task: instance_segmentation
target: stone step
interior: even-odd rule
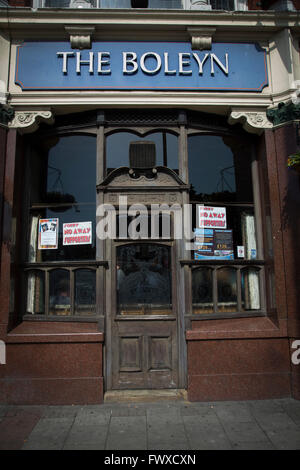
[[[182,400],[187,401],[187,391],[183,389],[161,389],[159,390],[119,390],[107,391],[104,395],[104,403],[140,402],[152,402],[163,401]]]

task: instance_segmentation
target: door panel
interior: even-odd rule
[[[134,321],[116,321],[113,330],[113,343],[114,345],[112,353],[113,359],[113,389],[142,389],[177,388],[177,352],[176,329],[176,319],[167,321],[154,320]]]
[[[143,336],[128,337],[130,336],[119,336],[119,372],[142,372],[142,346]]]

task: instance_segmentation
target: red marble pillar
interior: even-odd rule
[[[1,295],[0,310],[0,338],[4,338],[7,332],[7,328],[9,317],[10,287],[10,249],[11,227],[11,220],[13,203],[14,185],[15,162],[16,146],[16,130],[8,130],[6,138],[6,155],[1,154],[0,182],[2,191],[2,203],[1,226],[1,255],[0,278],[0,291]],[[3,151],[3,144],[2,146],[2,153]]]
[[[274,162],[274,170],[277,174],[278,188],[278,203],[280,214],[280,220],[277,221],[280,226],[280,232],[275,233],[275,236],[282,236],[282,270],[279,281],[285,291],[285,297],[280,300],[286,303],[288,333],[290,348],[290,357],[294,351],[291,346],[295,340],[300,340],[300,255],[300,177],[294,170],[287,168],[287,159],[289,155],[298,150],[297,133],[297,128],[295,123],[290,123],[267,133],[266,137],[267,151],[269,158],[272,158]],[[291,380],[292,394],[295,398],[300,399],[300,365],[291,364]]]
[[[4,192],[5,169],[6,145],[7,129],[4,127],[0,126],[0,227],[2,227],[3,221],[3,212]],[[0,247],[2,243],[2,230],[0,230]],[[0,252],[0,263],[1,261],[1,250]]]

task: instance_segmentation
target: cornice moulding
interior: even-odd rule
[[[243,98],[229,94],[229,95],[192,93],[188,94],[171,92],[153,94],[149,93],[138,93],[134,94],[118,92],[107,92],[99,93],[93,92],[81,94],[71,92],[65,92],[61,94],[42,95],[28,96],[22,95],[11,97],[10,103],[17,110],[35,108],[51,108],[55,113],[59,113],[63,110],[77,108],[93,109],[98,107],[110,107],[114,106],[123,107],[151,107],[155,106],[160,107],[182,107],[197,110],[204,110],[208,112],[215,112],[227,115],[232,107],[236,108],[249,110],[265,109],[271,106],[271,100],[267,97],[260,96],[259,99],[254,99],[253,95]]]
[[[87,24],[103,27],[114,24],[119,26],[123,25],[138,28],[153,27],[172,28],[201,27],[205,26],[210,27],[223,26],[234,30],[242,27],[246,29],[253,28],[257,31],[263,31],[267,28],[276,31],[288,27],[300,32],[300,12],[250,11],[235,11],[231,12],[217,11],[202,11],[195,10],[191,11],[185,10],[180,11],[164,10],[148,10],[146,15],[138,11],[131,10],[79,9],[41,9],[35,10],[18,8],[18,9],[11,8],[8,10],[0,10],[0,24],[5,27],[14,29],[20,27],[24,27],[24,22],[30,28],[37,28],[43,25],[49,26],[52,24],[70,25]]]

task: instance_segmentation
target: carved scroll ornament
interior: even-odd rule
[[[9,127],[17,129],[21,134],[27,133],[31,133],[37,130],[41,121],[43,121],[49,124],[54,124],[54,118],[52,112],[49,110],[40,110],[38,111],[16,111],[15,114],[14,119],[9,123]]]
[[[261,134],[265,129],[269,129],[273,127],[273,125],[268,119],[265,111],[254,111],[238,109],[233,109],[230,114],[228,120],[229,124],[234,124],[239,122],[243,124],[243,127],[247,132],[252,133]]]

